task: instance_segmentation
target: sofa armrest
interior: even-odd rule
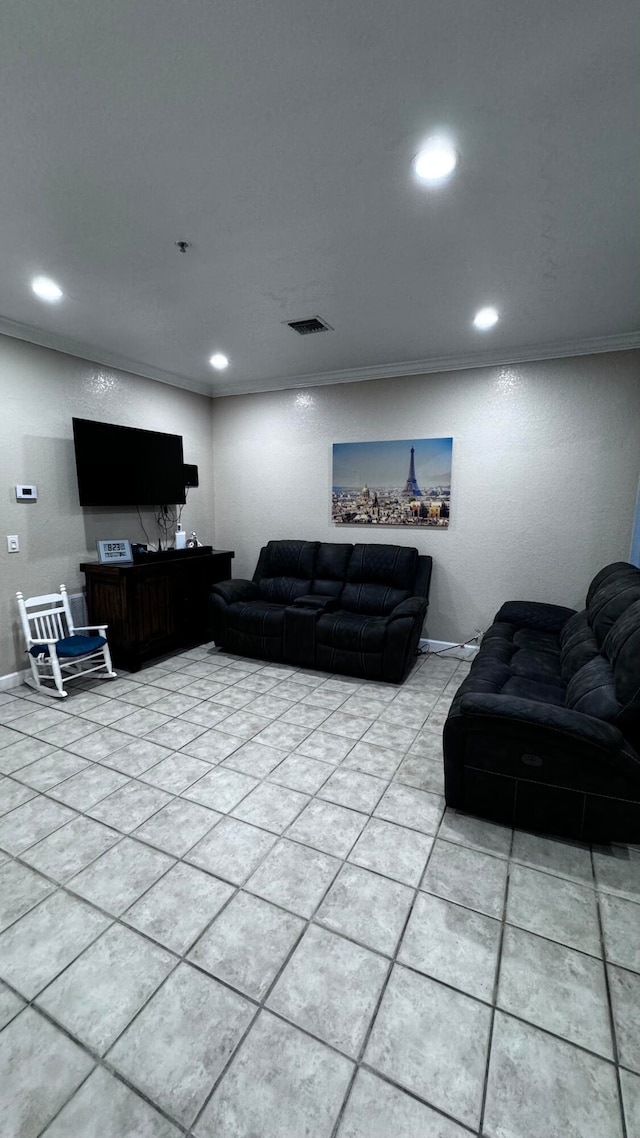
[[[216,583],[212,586],[211,590],[212,594],[220,597],[228,604],[240,601],[247,601],[259,598],[259,588],[254,582],[242,579],[235,579]]]
[[[494,718],[530,729],[536,728],[566,736],[590,746],[596,746],[612,753],[617,753],[625,747],[625,740],[618,728],[609,723],[567,708],[509,695],[474,692],[462,695],[456,709],[463,717]],[[536,745],[532,731],[532,746]]]
[[[428,606],[425,598],[415,596],[409,598],[395,606],[389,616],[390,621],[405,617],[415,618],[420,616],[424,619]]]
[[[331,596],[310,594],[305,594],[294,599],[293,604],[294,608],[304,608],[317,611],[318,613],[331,612],[336,610],[338,606],[336,598]]]
[[[504,603],[494,618],[495,623],[506,623],[546,632],[559,632],[569,618],[575,615],[576,610],[562,606],[526,601],[511,601]]]

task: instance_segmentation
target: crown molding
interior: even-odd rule
[[[262,393],[269,391],[419,375],[486,367],[507,366],[514,364],[631,350],[640,348],[640,331],[630,333],[512,349],[497,350],[493,352],[446,356],[384,364],[283,378],[269,378],[267,387],[248,386],[241,391],[237,389],[216,390],[215,397]]]
[[[208,383],[182,376],[128,358],[118,353],[88,345],[77,340],[16,322],[0,316],[0,334],[28,342],[94,363],[98,364],[208,396],[213,394]]]
[[[235,396],[326,385],[392,378],[515,364],[638,349],[640,345],[640,331],[608,336],[463,355],[453,355],[383,364],[287,377],[270,377],[258,386],[255,380],[240,381],[234,386],[222,386],[218,377],[210,382],[178,375],[107,350],[93,347],[71,338],[0,317],[0,334],[28,342],[95,363],[214,398]]]

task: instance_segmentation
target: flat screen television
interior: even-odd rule
[[[182,436],[76,418],[72,418],[80,505],[85,506],[157,506],[185,503],[185,483]]]

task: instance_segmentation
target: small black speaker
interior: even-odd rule
[[[199,484],[198,469],[197,465],[184,464],[183,466],[184,484],[186,488],[198,487]]]

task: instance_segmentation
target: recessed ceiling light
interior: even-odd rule
[[[223,353],[215,353],[210,358],[210,363],[216,370],[224,370],[228,366],[229,362],[228,358]]]
[[[489,306],[481,309],[477,312],[474,318],[473,323],[475,327],[481,330],[486,330],[494,326],[497,322],[499,318],[498,311],[493,307]]]
[[[441,137],[433,137],[427,141],[425,145],[416,156],[413,163],[413,167],[415,175],[419,181],[429,184],[440,183],[450,176],[458,163],[458,155],[453,145],[448,139]]]
[[[56,282],[51,279],[44,276],[38,276],[32,280],[31,285],[33,292],[41,299],[51,303],[59,301],[63,297],[63,292]]]

